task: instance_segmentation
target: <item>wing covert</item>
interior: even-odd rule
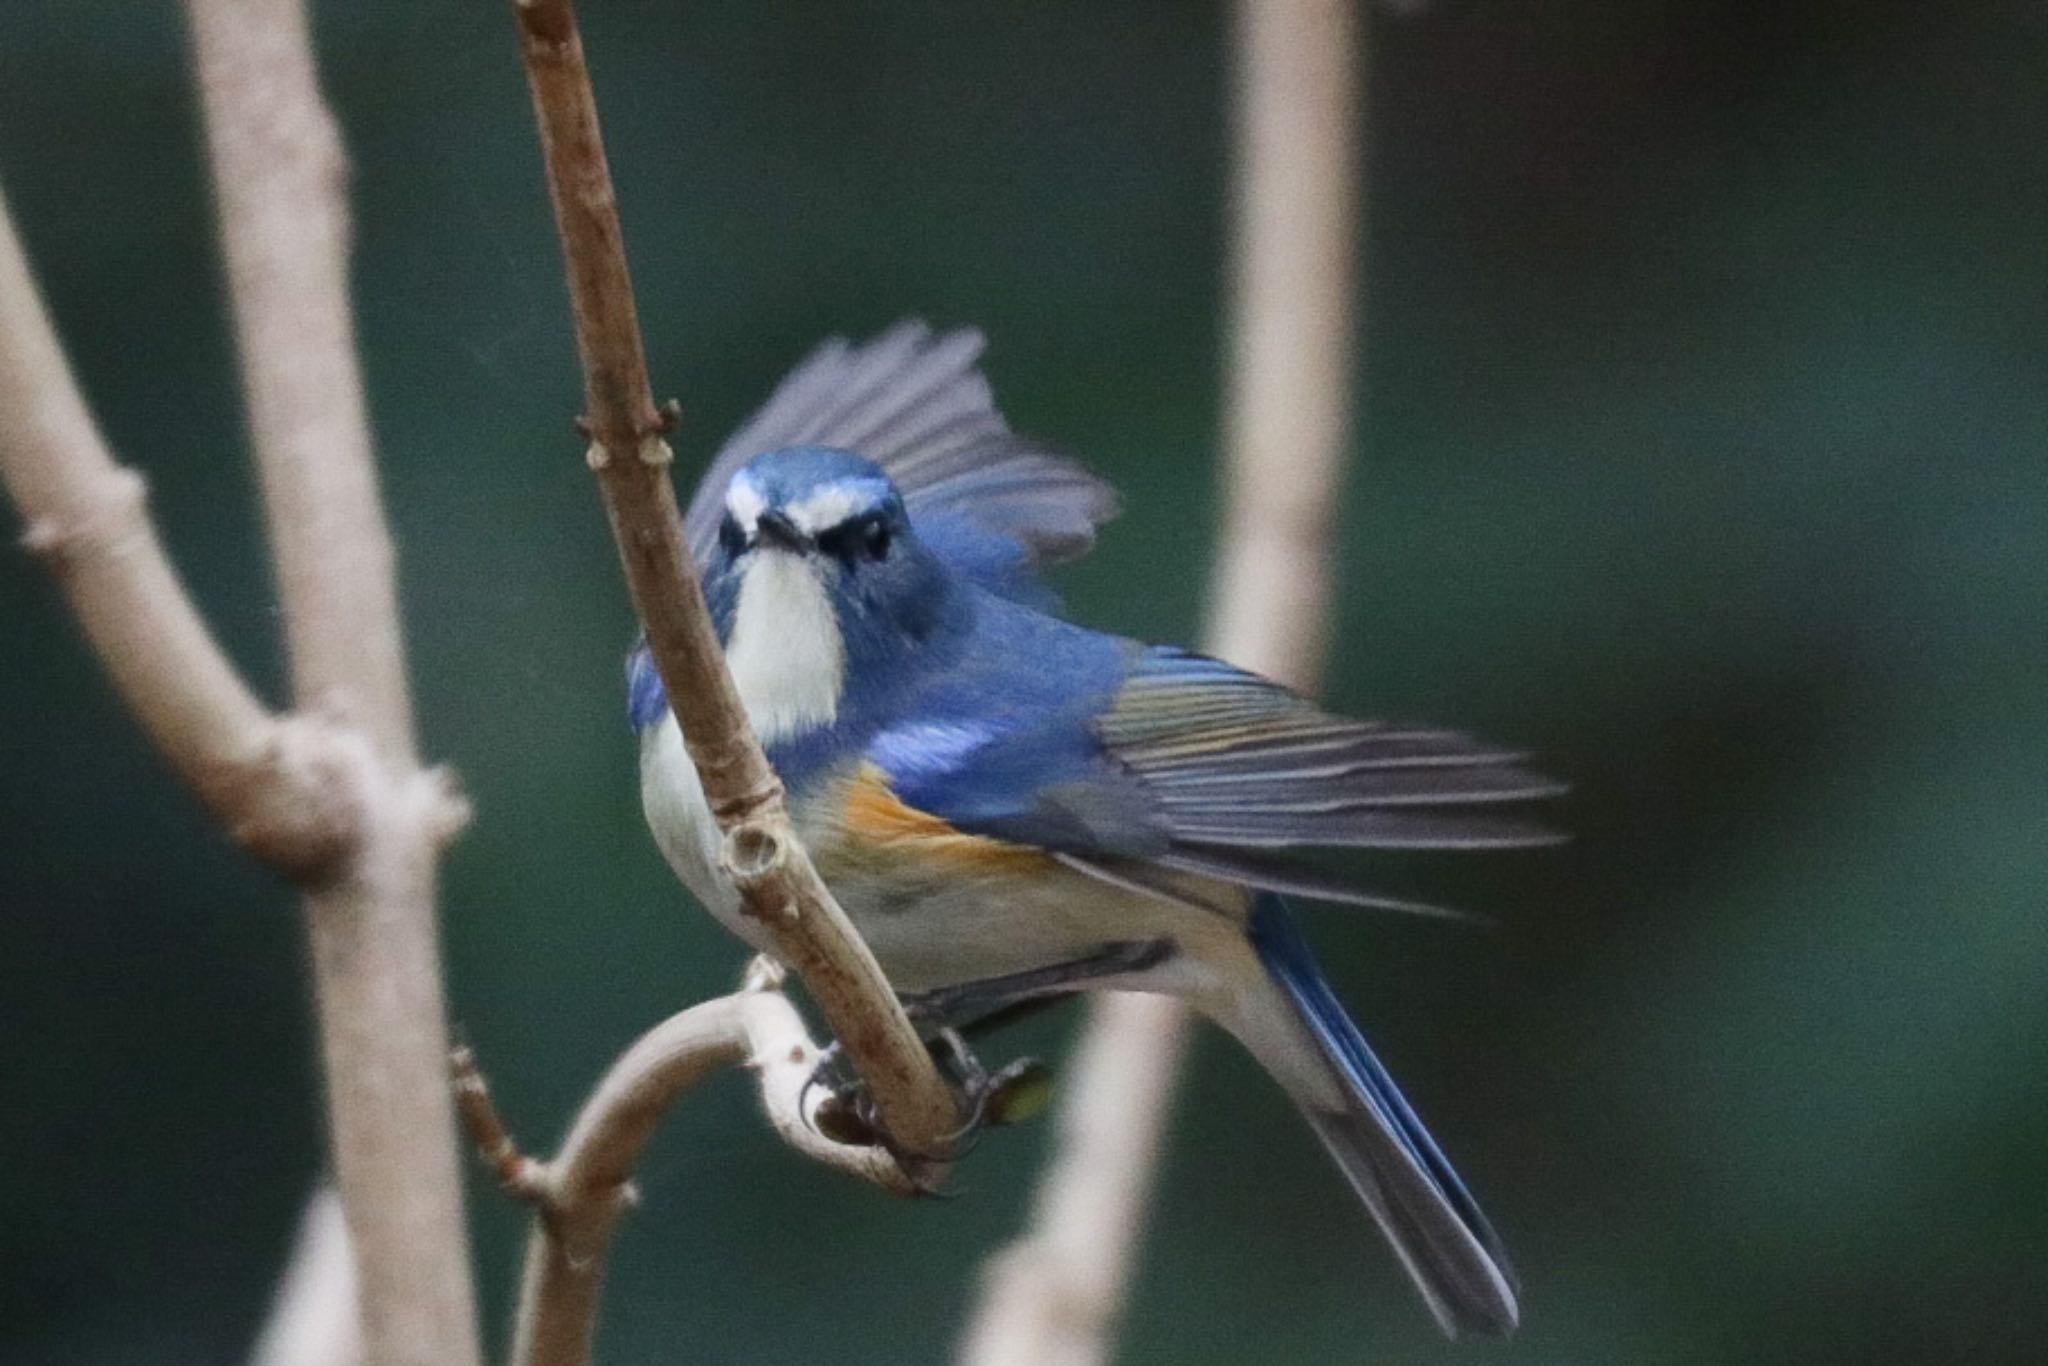
[[[1500,808],[1561,792],[1560,786],[1519,766],[1518,757],[1456,732],[1336,717],[1278,685],[1213,659],[1173,649],[1147,648],[1067,627],[1074,638],[1098,643],[1086,656],[1064,652],[1053,634],[974,653],[985,662],[933,696],[933,711],[879,735],[869,751],[907,802],[965,831],[1045,847],[1075,866],[1112,880],[1171,889],[1175,873],[1356,904],[1410,910],[1430,909],[1372,893],[1286,857],[1299,847],[1510,848],[1553,842],[1549,831]],[[1005,607],[1012,621],[1045,620]],[[947,715],[972,717],[970,726],[945,721]]]

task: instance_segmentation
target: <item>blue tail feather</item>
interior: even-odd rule
[[[1303,1111],[1381,1226],[1449,1333],[1504,1334],[1514,1328],[1518,1314],[1516,1278],[1502,1243],[1470,1193],[1331,990],[1283,904],[1269,895],[1260,897],[1248,928],[1253,946],[1320,1049],[1351,1103],[1341,1112],[1303,1102]]]

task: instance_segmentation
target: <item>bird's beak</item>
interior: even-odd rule
[[[768,509],[759,515],[756,525],[755,543],[758,547],[780,549],[798,553],[808,551],[810,544],[809,540],[783,512]]]

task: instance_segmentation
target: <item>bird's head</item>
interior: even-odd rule
[[[853,687],[872,688],[913,664],[962,610],[954,577],[917,538],[898,490],[878,465],[852,452],[827,447],[795,447],[760,455],[736,473],[727,489],[717,547],[706,575],[707,591],[735,672],[766,738],[833,720],[842,694]]]
[[[753,553],[776,552],[830,562],[848,577],[870,566],[887,566],[897,540],[911,532],[901,497],[881,467],[855,453],[827,447],[796,447],[760,455],[736,472],[727,488],[717,558],[720,565],[735,565]]]

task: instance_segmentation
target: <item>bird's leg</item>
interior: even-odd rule
[[[1051,1004],[1090,985],[1149,969],[1166,960],[1174,950],[1168,940],[1116,941],[1081,959],[901,997],[904,1008],[923,1036],[942,1074],[962,1099],[966,1118],[957,1139],[969,1139],[979,1128],[1023,1122],[1041,1112],[1050,1097],[1050,1070],[1032,1058],[1020,1059],[991,1074],[968,1045],[965,1035],[982,1033]],[[816,1113],[821,1131],[840,1142],[889,1144],[865,1082],[843,1070],[837,1042],[827,1048],[812,1081],[832,1092]]]
[[[965,1118],[948,1140],[959,1152],[971,1148],[975,1136],[982,1128],[1009,1126],[1034,1118],[1045,1109],[1051,1098],[1051,1070],[1034,1058],[1019,1058],[991,1074],[958,1031],[941,1027],[927,1036],[927,1045],[941,1074],[957,1096]],[[829,1093],[812,1114],[820,1132],[840,1143],[885,1147],[901,1159],[932,1160],[930,1155],[899,1150],[883,1124],[867,1083],[836,1070],[830,1079],[821,1076],[826,1067],[822,1063],[811,1084],[827,1086]]]
[[[1047,1003],[1112,978],[1143,971],[1164,962],[1174,952],[1170,941],[1163,939],[1116,941],[1083,958],[1039,968],[901,996],[905,1010],[918,1027],[949,1026],[971,1032],[1013,1019],[1021,1009]]]

